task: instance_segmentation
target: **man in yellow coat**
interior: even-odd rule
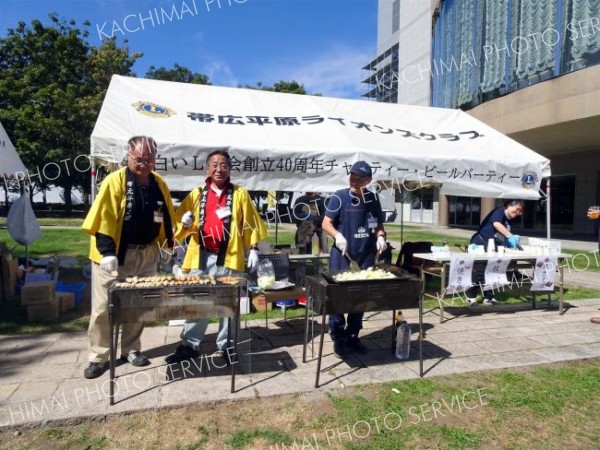
[[[175,215],[169,191],[162,177],[153,171],[157,149],[156,143],[151,137],[137,136],[128,141],[127,166],[107,176],[82,226],[83,231],[91,235],[89,256],[92,261],[92,308],[88,332],[89,344],[88,355],[89,365],[84,371],[84,377],[90,379],[100,377],[105,371],[110,348],[110,330],[108,316],[108,289],[115,280],[131,276],[148,276],[156,274],[159,257],[164,261],[170,258],[173,245],[173,228]],[[121,341],[122,359],[136,366],[149,365],[148,359],[140,353],[141,344],[140,337],[143,330],[143,323],[123,323]]]
[[[258,242],[267,236],[265,227],[247,190],[231,183],[230,178],[231,159],[225,150],[216,150],[209,154],[206,161],[208,177],[204,189],[198,187],[192,190],[182,202],[177,211],[177,216],[180,223],[176,237],[178,241],[185,241],[188,245],[182,266],[183,271],[199,269],[206,275],[223,275],[244,271],[245,258],[248,251],[248,270],[253,273],[258,265]],[[166,358],[168,364],[176,363],[199,356],[199,346],[210,320],[186,321],[181,336],[182,342],[175,352]],[[218,353],[225,358],[225,363],[229,362],[227,350],[229,348],[227,318],[221,318],[217,341]]]

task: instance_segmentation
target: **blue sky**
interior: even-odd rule
[[[15,26],[20,21],[30,22],[36,18],[48,24],[47,14],[54,12],[67,19],[75,19],[80,28],[84,19],[91,21],[89,43],[99,45],[102,38],[112,35],[127,39],[130,51],[144,53],[133,68],[138,76],[143,76],[151,65],[171,68],[175,62],[194,71],[206,74],[214,85],[233,86],[262,82],[269,85],[280,80],[295,80],[304,84],[309,93],[319,92],[326,96],[349,98],[358,98],[363,90],[359,81],[363,75],[361,68],[376,54],[377,0],[0,0],[0,35],[5,37],[7,29]]]

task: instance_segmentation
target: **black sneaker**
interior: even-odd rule
[[[94,379],[99,377],[105,372],[106,368],[106,363],[92,362],[91,361],[89,365],[84,371],[84,378],[89,379]]]
[[[333,344],[334,344],[333,349],[335,358],[336,357],[339,359],[343,359],[347,356],[347,352],[346,347],[344,339],[334,339]]]
[[[357,353],[362,354],[366,354],[368,351],[367,347],[363,345],[360,341],[357,336],[350,336],[347,340],[346,345],[349,349]]]
[[[147,357],[146,357],[138,351],[130,351],[127,356],[123,355],[121,357],[122,362],[128,362],[137,367],[141,367],[146,366],[150,364],[150,362]]]
[[[172,364],[179,363],[182,361],[191,359],[199,356],[199,352],[195,350],[191,347],[186,345],[181,344],[177,348],[174,353],[166,357],[165,360],[167,364]]]

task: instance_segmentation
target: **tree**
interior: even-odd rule
[[[240,87],[251,89],[256,89],[266,91],[304,95],[307,95],[304,85],[294,80],[290,81],[284,81],[283,80],[274,83],[273,86],[269,86],[265,85],[261,82],[257,82],[255,86],[245,85]],[[311,94],[313,95],[320,96],[320,94]]]
[[[165,81],[188,83],[206,85],[210,85],[208,76],[198,73],[193,73],[190,69],[183,67],[176,63],[172,69],[167,69],[163,67],[157,68],[151,65],[146,74],[146,78]]]
[[[34,19],[29,27],[23,22],[19,22],[16,28],[8,30],[7,38],[0,39],[0,117],[24,163],[29,170],[33,187],[44,188],[52,184],[64,188],[66,208],[71,209],[71,191],[73,187],[83,187],[85,192],[89,192],[89,175],[84,156],[89,154],[89,138],[112,74],[133,75],[131,68],[140,54],[130,54],[128,49],[119,47],[114,40],[105,41],[100,47],[91,47],[87,41],[88,31],[77,28],[75,22],[61,19],[55,14],[50,14],[51,25],[47,26]]]

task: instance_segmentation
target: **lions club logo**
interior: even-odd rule
[[[536,187],[539,178],[536,172],[532,171],[525,171],[521,177],[521,182],[522,186],[526,189],[531,189]]]
[[[137,110],[137,111],[144,115],[155,118],[167,118],[172,116],[176,114],[173,110],[167,107],[156,104],[151,102],[143,101],[139,101],[131,105]]]

